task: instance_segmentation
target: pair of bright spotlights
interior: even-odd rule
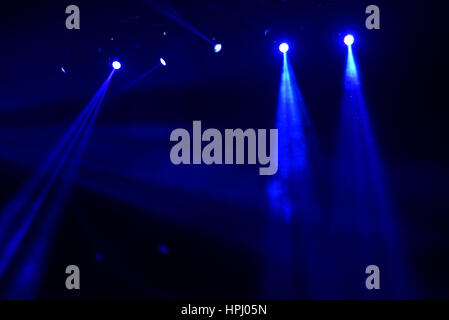
[[[112,65],[113,69],[118,70],[121,68],[121,63],[118,61],[116,60],[112,62]],[[162,58],[160,58],[160,61],[161,65],[165,66],[167,65],[166,61]]]
[[[355,40],[353,35],[349,34],[345,36],[343,41],[347,46],[351,46],[354,42]],[[279,51],[284,54],[289,50],[289,46],[288,44],[284,42],[279,45]]]

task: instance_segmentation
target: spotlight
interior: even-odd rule
[[[280,53],[281,52],[285,54],[289,49],[289,45],[286,43],[281,43],[279,46]]]
[[[215,44],[214,48],[214,52],[216,53],[220,52],[222,48],[222,44],[218,43],[216,44]]]
[[[344,42],[347,46],[351,46],[354,42],[354,38],[353,35],[349,34],[344,37]]]
[[[164,66],[166,66],[166,61],[162,58],[160,58],[160,63]]]
[[[121,67],[121,63],[119,61],[115,61],[112,63],[112,67],[116,70],[120,69]]]

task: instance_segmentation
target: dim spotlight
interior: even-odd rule
[[[166,66],[166,61],[162,58],[160,58],[160,63],[164,66]]]
[[[344,42],[347,46],[351,46],[354,42],[354,38],[353,35],[349,34],[344,37]]]
[[[289,45],[286,43],[281,43],[279,47],[280,52],[285,53],[289,50]]]
[[[214,52],[217,53],[221,51],[222,47],[223,46],[219,43],[218,43],[216,44],[215,44],[214,48]]]
[[[121,63],[119,61],[115,61],[112,63],[112,67],[116,70],[120,69],[121,67]]]

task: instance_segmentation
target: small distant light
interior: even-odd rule
[[[344,42],[347,46],[351,46],[354,42],[354,38],[353,35],[349,34],[344,37]]]
[[[289,45],[286,43],[281,43],[279,47],[280,52],[285,53],[289,50]]]
[[[164,31],[163,34],[165,36],[168,34]]]
[[[158,247],[160,253],[164,255],[168,255],[169,254],[169,250],[167,246],[163,244],[159,244]]]
[[[164,66],[166,66],[166,61],[162,58],[160,58],[160,63]]]
[[[63,73],[65,74],[66,73],[66,69],[65,71],[64,67],[60,66],[62,67],[60,68]]]
[[[119,61],[115,61],[112,63],[112,67],[116,70],[120,69],[121,67],[121,63]]]
[[[214,52],[216,53],[220,52],[222,48],[222,44],[218,43],[219,44],[215,44],[214,48]]]

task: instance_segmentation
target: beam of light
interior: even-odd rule
[[[18,212],[26,215],[21,220],[17,229],[9,229],[9,233],[13,232],[11,236],[7,238],[7,243],[0,243],[0,280],[10,263],[19,248],[37,216],[51,188],[55,182],[67,158],[88,118],[86,117],[82,125],[77,130],[74,136],[70,140],[68,146],[64,146],[65,151],[57,161],[55,167],[49,172],[46,173],[51,175],[47,180],[43,182],[40,191],[34,189],[28,198],[24,198],[22,203],[20,203],[21,207]],[[37,192],[39,193],[33,199],[33,195]],[[10,215],[13,212],[5,213],[2,214]],[[90,115],[92,108],[89,114]]]
[[[81,157],[85,149],[104,98],[107,89],[107,85],[102,91],[98,103],[95,105],[91,116],[83,131],[73,147],[70,155],[71,159],[66,159],[61,162],[65,166],[64,170],[59,170],[60,180],[56,193],[53,197],[55,200],[50,206],[46,215],[42,220],[39,234],[33,238],[33,243],[29,248],[27,252],[25,261],[22,263],[22,267],[15,271],[16,277],[14,282],[8,290],[8,299],[22,298],[26,296],[32,297],[33,293],[37,292],[40,282],[35,279],[40,279],[40,275],[45,266],[46,257],[48,256],[47,248],[51,245],[51,239],[62,217],[61,210],[74,182]]]
[[[362,93],[358,69],[352,47],[348,44],[348,49],[344,88],[344,94],[342,106],[338,155],[336,166],[335,195],[335,214],[333,218],[333,227],[336,232],[353,237],[354,241],[351,245],[354,259],[359,259],[368,265],[378,261],[378,265],[383,265],[390,277],[386,282],[390,283],[395,295],[405,297],[411,294],[405,287],[404,279],[408,277],[401,252],[400,235],[394,217],[394,212],[384,175],[383,168],[376,144],[367,109]]]
[[[280,52],[285,54],[286,53],[287,53],[289,49],[289,45],[286,43],[281,43],[279,46],[279,48]]]
[[[138,76],[137,78],[133,80],[119,91],[119,95],[127,91],[145,78],[162,66],[164,66],[166,65],[162,63],[166,63],[165,60],[164,60],[161,58],[159,63],[146,71]]]
[[[217,53],[221,51],[222,49],[222,44],[218,43],[214,45],[214,52]]]
[[[14,198],[13,200],[8,203],[2,211],[0,218],[0,230],[5,231],[6,232],[0,232],[0,247],[1,249],[2,242],[7,235],[6,231],[8,230],[11,224],[26,204],[28,200],[39,187],[39,184],[55,165],[56,161],[60,158],[62,153],[73,137],[81,125],[82,127],[95,104],[96,104],[101,93],[101,87],[100,89],[89,102],[71,126],[46,158],[44,162],[18,194]]]
[[[161,1],[151,0],[146,0],[147,3],[162,14],[171,20],[177,23],[183,27],[206,41],[212,45],[215,45],[211,40],[204,35],[191,24],[177,12],[172,8],[171,8],[166,4],[161,4]]]
[[[263,189],[254,194],[253,186],[260,182],[259,176],[244,168],[238,169],[242,183],[229,188],[235,175],[230,175],[228,170],[218,169],[211,175],[209,170],[171,170],[170,164],[164,161],[165,155],[164,142],[168,134],[176,127],[172,124],[156,125],[137,125],[119,125],[97,126],[89,143],[86,156],[82,161],[83,168],[76,180],[79,187],[100,197],[107,196],[157,216],[161,221],[181,223],[187,227],[212,233],[214,237],[253,252],[260,250],[260,239],[254,237],[248,242],[248,226],[260,217],[260,212],[266,211],[266,204],[261,200]],[[198,208],[196,204],[209,199],[223,204],[223,208],[235,208],[232,219],[238,223],[232,226],[232,233],[228,227],[230,216],[226,214],[208,215],[204,208]],[[104,263],[110,266],[110,254],[103,248],[93,250],[102,254]],[[177,195],[177,201],[173,201],[166,195],[175,192]],[[129,160],[130,154],[140,154],[131,164]],[[179,215],[180,211],[190,209],[191,215]],[[84,211],[79,215],[89,217],[94,212]],[[211,188],[210,185],[217,179],[223,182]],[[44,136],[51,133],[38,130]],[[150,192],[152,197],[145,196]],[[217,226],[211,230],[211,225]],[[91,228],[95,226],[90,223]]]
[[[305,171],[307,153],[305,131],[310,125],[308,116],[303,97],[299,90],[293,70],[285,53],[283,59],[283,66],[280,85],[277,112],[276,128],[278,128],[279,138],[278,149],[279,167],[274,184],[270,193],[273,199],[278,199],[272,202],[276,210],[281,212],[286,220],[290,220],[293,208],[293,204],[288,191],[289,180],[295,180]]]
[[[31,178],[24,188],[19,193],[4,209],[0,217],[0,226],[9,226],[11,219],[26,205],[28,197],[29,199],[35,190],[39,189],[39,184],[43,179],[56,165],[67,146],[69,144],[73,141],[73,137],[79,135],[80,129],[84,127],[87,120],[92,112],[93,108],[97,103],[105,87],[104,83],[94,96],[89,102],[69,129],[60,140],[47,157],[42,165]],[[0,232],[0,244],[5,233]],[[108,78],[108,82],[112,74],[112,72]],[[6,214],[8,212],[11,214]]]
[[[298,291],[295,280],[301,271],[308,275],[317,267],[311,257],[314,239],[309,236],[307,229],[314,220],[314,199],[315,195],[310,164],[310,152],[309,148],[311,127],[306,106],[287,55],[284,53],[277,108],[276,125],[279,134],[278,151],[279,166],[278,173],[274,176],[268,186],[267,192],[271,211],[267,227],[264,269],[263,276],[263,298],[290,298],[295,297]],[[298,261],[301,261],[303,269],[299,270]],[[299,245],[304,246],[304,250],[297,250]],[[316,277],[312,277],[313,281],[317,281]]]
[[[6,295],[13,297],[28,297],[36,289],[42,268],[45,263],[43,257],[57,222],[61,206],[67,193],[67,189],[72,179],[66,179],[74,174],[66,174],[74,170],[70,164],[78,158],[84,147],[87,138],[89,134],[114,71],[113,70],[79,117],[51,154],[51,161],[47,161],[31,180],[39,182],[29,184],[24,190],[19,197],[13,200],[13,205],[7,206],[2,213],[2,217],[7,217],[8,225],[1,225],[0,228],[7,232],[0,232],[2,236],[0,243],[0,283],[8,281]],[[62,180],[60,188],[56,190],[56,197],[48,213],[40,211],[45,211],[44,203],[48,201],[47,197],[56,184],[65,167],[66,173]],[[16,263],[18,258],[24,260],[21,265],[13,270],[9,268],[13,258]],[[26,241],[32,230],[40,232],[35,240],[30,243],[30,238]],[[28,253],[25,255],[18,255],[18,249]],[[8,278],[4,275],[8,270]],[[48,179],[42,179],[48,174]]]

